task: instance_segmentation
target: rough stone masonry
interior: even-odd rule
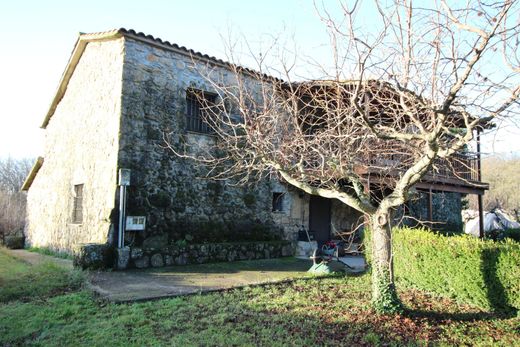
[[[195,162],[180,158],[164,148],[164,135],[169,134],[170,145],[180,148],[190,144],[195,148],[210,148],[216,139],[211,135],[186,130],[186,101],[188,89],[215,92],[204,74],[217,74],[221,80],[233,83],[233,75],[225,63],[146,36],[123,30],[98,34],[82,34],[69,61],[56,97],[44,123],[45,133],[44,161],[29,189],[27,222],[25,232],[29,246],[45,247],[70,253],[80,245],[93,243],[111,248],[115,243],[118,219],[118,190],[117,173],[120,168],[130,169],[132,178],[128,191],[128,215],[146,216],[146,231],[128,232],[126,242],[133,250],[150,248],[164,251],[146,255],[148,264],[170,264],[168,248],[204,240],[213,242],[252,241],[297,240],[299,229],[309,226],[309,196],[269,178],[239,188],[228,181],[204,180],[205,170]],[[332,201],[330,214],[332,231],[348,230],[359,221],[360,214],[337,201]],[[283,195],[281,209],[273,211],[273,192]],[[82,220],[76,220],[73,212],[81,202]],[[135,267],[141,258],[129,256]],[[78,196],[78,185],[82,186],[82,195]]]

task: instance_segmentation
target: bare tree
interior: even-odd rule
[[[442,0],[414,7],[411,1],[397,0],[392,2],[371,2],[369,7],[358,1],[341,3],[341,16],[334,10],[334,17],[325,7],[317,8],[320,17],[329,30],[333,61],[332,68],[313,62],[324,78],[317,80],[293,80],[295,62],[282,61],[280,79],[267,76],[277,73],[266,65],[265,54],[257,58],[257,73],[232,65],[233,77],[225,76],[209,65],[203,71],[218,96],[216,104],[205,103],[205,117],[216,137],[215,146],[207,150],[187,148],[172,135],[169,139],[170,148],[178,155],[192,158],[211,167],[208,175],[215,179],[241,178],[243,182],[275,174],[286,183],[311,194],[338,200],[364,214],[372,235],[373,305],[380,312],[395,312],[402,309],[395,290],[392,266],[391,231],[393,212],[411,197],[414,186],[423,176],[444,166],[465,165],[456,157],[474,138],[474,133],[498,117],[512,117],[518,113],[519,80],[518,41],[518,4],[514,1],[486,3],[478,1],[453,6]],[[362,17],[368,13],[373,17],[371,23],[380,23],[367,31]],[[231,53],[229,59],[236,63]]]
[[[5,237],[12,233],[22,232],[25,220],[25,214],[26,198],[25,193],[21,192],[20,189],[30,169],[30,161],[25,159],[19,159],[8,158],[4,159],[0,159],[0,242],[5,244]]]
[[[518,218],[520,213],[520,196],[518,191],[518,187],[520,180],[520,158],[514,157],[490,157],[483,160],[482,167],[482,176],[484,181],[489,182],[490,188],[484,197],[484,206],[485,210],[492,210],[496,208],[502,209],[512,213]],[[477,205],[475,199],[471,199],[469,206],[472,209],[477,209]]]

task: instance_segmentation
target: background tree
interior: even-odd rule
[[[5,159],[0,159],[0,242],[5,244],[5,237],[10,234],[20,232],[23,230],[25,219],[26,195],[20,189],[31,167],[30,160],[26,159],[14,159],[9,157]]]
[[[511,117],[518,113],[519,80],[518,33],[518,5],[513,1],[486,3],[477,1],[449,4],[444,1],[427,2],[414,7],[411,1],[351,2],[339,3],[340,11],[317,6],[318,12],[330,35],[332,66],[309,62],[321,77],[319,81],[294,79],[294,69],[298,64],[283,51],[278,69],[267,63],[270,51],[256,57],[258,73],[232,65],[233,76],[221,74],[209,65],[202,72],[218,95],[217,105],[205,104],[206,119],[215,133],[215,147],[206,150],[185,148],[173,135],[169,139],[170,148],[179,155],[196,159],[210,167],[208,175],[215,179],[238,177],[244,182],[272,175],[310,194],[338,200],[364,214],[372,235],[372,302],[379,312],[395,312],[402,309],[395,290],[392,266],[391,231],[394,210],[408,200],[414,192],[413,187],[429,170],[437,170],[443,165],[457,165],[454,155],[465,148],[473,140],[476,128],[498,117]],[[229,59],[235,64],[234,45],[230,45]],[[363,18],[371,16],[372,27],[368,29]]]
[[[482,176],[484,181],[490,183],[490,189],[484,196],[483,202],[485,210],[489,211],[493,209],[498,208],[513,213],[517,221],[520,216],[520,196],[519,192],[520,172],[520,158],[516,157],[503,157],[496,156],[487,158],[482,161]],[[469,208],[476,210],[477,206],[475,199],[471,199]]]

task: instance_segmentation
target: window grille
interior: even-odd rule
[[[206,117],[211,115],[209,108],[215,105],[216,98],[215,94],[200,91],[192,89],[188,89],[186,93],[186,112],[187,130],[189,131],[208,134],[213,132],[211,127],[206,120]]]

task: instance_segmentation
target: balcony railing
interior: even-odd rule
[[[447,159],[439,159],[435,161],[430,173],[429,173],[433,178],[446,179],[458,179],[463,181],[476,182],[480,182],[480,179],[478,171],[478,158],[477,154],[471,153],[458,153]]]
[[[423,181],[458,184],[474,186],[481,184],[478,169],[478,156],[474,153],[458,153],[447,159],[436,159],[433,164],[428,173],[424,176]],[[413,165],[414,161],[412,157],[404,153],[395,154],[385,153],[380,153],[377,155],[371,155],[360,160],[360,167],[362,173],[384,176],[397,176]]]

